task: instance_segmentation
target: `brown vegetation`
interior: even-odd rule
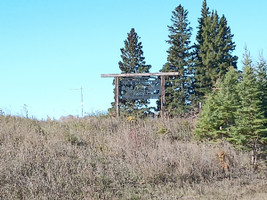
[[[230,160],[228,156],[224,151],[220,151],[217,155],[218,155],[218,160],[220,164],[222,169],[224,172],[228,172],[230,167]]]
[[[266,168],[256,172],[251,168],[249,153],[237,151],[227,143],[217,144],[199,143],[193,139],[192,131],[194,127],[194,120],[174,119],[167,120],[155,119],[139,120],[134,118],[134,123],[126,119],[113,119],[100,116],[81,119],[75,119],[66,122],[50,121],[40,121],[0,115],[0,199],[133,199],[262,199],[267,198],[267,175]]]

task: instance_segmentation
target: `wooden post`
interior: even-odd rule
[[[161,117],[164,118],[165,116],[165,76],[161,76]]]
[[[119,117],[119,77],[115,77],[115,103],[116,117]]]

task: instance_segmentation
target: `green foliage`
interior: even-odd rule
[[[232,54],[236,46],[233,40],[233,35],[224,15],[220,17],[216,10],[210,12],[206,0],[204,0],[202,5],[201,16],[198,20],[199,25],[196,37],[196,43],[192,47],[190,39],[192,30],[187,18],[188,12],[181,5],[177,6],[172,13],[171,19],[172,25],[168,26],[169,32],[169,40],[167,41],[169,45],[167,61],[161,70],[163,72],[178,72],[178,76],[166,77],[165,92],[165,109],[169,117],[187,115],[190,111],[195,110],[200,102],[204,103],[203,111],[201,115],[201,119],[198,124],[197,131],[199,137],[208,137],[212,140],[225,137],[237,144],[242,144],[246,143],[247,139],[240,136],[236,136],[235,131],[240,132],[237,123],[241,123],[242,115],[246,113],[245,109],[252,109],[259,110],[260,115],[267,117],[267,75],[266,77],[267,66],[266,62],[261,56],[255,72],[252,73],[254,77],[254,81],[245,79],[245,71],[243,75],[244,81],[240,77],[240,73],[236,71],[237,67],[237,57]],[[121,73],[138,73],[149,72],[151,66],[146,64],[142,49],[142,43],[138,41],[140,38],[132,27],[127,39],[124,42],[124,48],[121,48],[121,61],[118,63]],[[149,111],[149,99],[142,100],[120,100],[120,107],[121,115],[125,117],[131,116],[142,117],[146,115]],[[254,115],[256,119],[262,122],[257,122],[266,127],[266,122],[261,121],[260,116]],[[244,66],[252,65],[250,59],[244,59]],[[247,90],[248,85],[253,85],[253,89]],[[158,110],[160,107],[160,99],[157,103]],[[250,108],[252,101],[256,106]],[[114,110],[114,101],[110,110]],[[249,97],[253,98],[249,102]],[[248,81],[245,85],[244,80]]]
[[[220,18],[216,11],[210,13],[205,0],[203,2],[201,18],[199,20],[199,24],[198,31],[196,39],[198,44],[195,44],[195,48],[194,55],[195,59],[194,64],[195,80],[194,85],[198,101],[203,101],[204,97],[208,95],[212,90],[213,87],[217,84],[218,80],[223,79],[225,75],[231,66],[236,67],[237,57],[231,55],[235,48],[235,44],[232,40],[233,36],[231,33],[230,27],[227,25],[227,21],[224,15]]]
[[[143,49],[142,42],[139,42],[140,37],[136,33],[134,28],[132,28],[127,38],[124,42],[125,47],[121,49],[121,57],[122,61],[119,61],[119,67],[121,71],[121,73],[146,73],[150,71],[151,65],[146,65],[145,58],[143,55]],[[148,109],[149,99],[144,99],[146,100],[121,100],[120,103],[120,112],[125,115],[134,115],[141,116],[148,112],[149,108]],[[114,103],[112,103],[112,107],[114,107]]]
[[[143,52],[142,47],[143,49],[142,42],[137,41],[141,38],[136,33],[134,28],[132,28],[127,38],[124,42],[125,47],[121,49],[122,56],[121,54],[122,61],[119,61],[119,69],[120,67],[122,73],[141,73],[148,72],[151,67],[150,65],[146,65],[145,58],[143,55]]]
[[[166,77],[166,91],[165,95],[166,101],[166,105],[165,103],[166,110],[170,116],[176,115],[182,115],[190,108],[188,107],[191,88],[190,79],[191,55],[192,55],[191,51],[190,40],[192,28],[189,25],[188,18],[187,20],[188,11],[184,9],[180,4],[172,13],[172,17],[171,20],[173,24],[172,26],[168,26],[170,34],[167,42],[171,45],[168,51],[167,50],[168,55],[167,62],[163,67],[162,72],[178,72],[179,76]]]
[[[231,67],[225,77],[224,81],[220,82],[218,90],[219,90],[217,98],[217,113],[218,123],[217,130],[215,130],[216,134],[220,136],[221,137],[228,137],[229,132],[231,128],[235,126],[235,113],[238,107],[240,100],[238,93],[238,91],[237,86],[239,82],[240,74],[232,67]]]
[[[200,120],[197,126],[197,132],[200,137],[207,137],[213,140],[220,139],[223,137],[227,137],[231,128],[235,125],[235,113],[237,109],[239,102],[239,98],[237,89],[237,85],[239,82],[239,73],[232,67],[226,75],[224,81],[222,81],[209,97],[207,98],[206,102],[203,107],[203,112],[201,113]]]
[[[267,128],[266,124],[267,120],[264,116],[264,110],[262,110],[262,99],[260,99],[261,93],[259,89],[259,85],[257,81],[254,68],[253,68],[251,59],[249,54],[246,51],[245,57],[243,62],[244,66],[243,79],[238,86],[239,95],[241,100],[239,107],[236,113],[235,112],[236,118],[236,126],[233,130],[231,136],[230,141],[238,145],[244,146],[255,151],[259,148],[259,145],[267,142]]]
[[[267,143],[267,120],[263,113],[265,112],[264,103],[263,92],[258,88],[262,87],[262,82],[258,74],[258,80],[249,54],[246,50],[243,63],[244,65],[244,70],[242,74],[238,72],[232,67],[226,75],[224,80],[220,83],[218,88],[209,95],[203,107],[203,111],[197,124],[196,132],[196,136],[201,139],[206,139],[214,141],[224,139],[235,145],[237,147],[252,150],[256,156]]]
[[[259,90],[260,94],[259,97],[262,103],[262,110],[264,111],[264,115],[266,119],[267,117],[267,63],[265,59],[264,59],[262,55],[260,55],[259,58],[259,62],[257,64],[256,69],[257,83],[258,81]]]

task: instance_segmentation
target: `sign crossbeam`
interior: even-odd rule
[[[101,78],[115,77],[115,106],[117,118],[119,115],[119,101],[122,100],[146,99],[159,98],[160,96],[161,102],[161,117],[165,117],[165,76],[177,76],[178,72],[161,72],[157,73],[135,73],[113,74],[101,74]]]
[[[178,72],[164,72],[160,73],[161,72],[157,73],[133,73],[111,74],[101,74],[102,79],[103,78],[116,77],[138,77],[153,76],[177,76],[178,74]]]

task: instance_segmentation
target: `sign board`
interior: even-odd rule
[[[139,73],[117,74],[102,74],[101,77],[114,77],[115,81],[115,103],[116,115],[119,116],[119,108],[120,100],[153,99],[160,99],[161,105],[161,116],[164,117],[165,107],[165,76],[177,76],[179,72],[161,72],[159,73]]]
[[[160,97],[161,91],[161,84],[160,79],[159,77],[155,77],[149,76],[151,77],[125,77],[121,78],[120,82],[119,93],[119,99],[124,100],[138,100],[153,99],[157,99]]]

